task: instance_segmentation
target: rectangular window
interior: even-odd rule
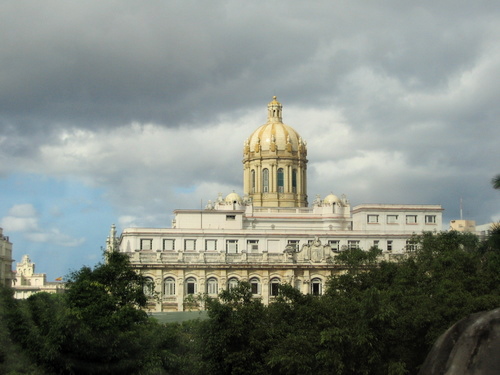
[[[258,291],[259,284],[255,282],[252,282],[251,285],[251,291],[253,295],[255,295],[259,294],[259,289]]]
[[[379,221],[379,215],[368,215],[367,218],[367,222],[370,223],[378,223]]]
[[[288,246],[294,249],[295,252],[299,251],[299,246],[300,240],[288,240],[288,242],[287,246]]]
[[[270,286],[270,295],[273,296],[278,296],[279,288],[279,283],[275,282],[272,282]]]
[[[398,215],[387,215],[387,223],[390,224],[396,224],[398,221]]]
[[[378,248],[379,246],[379,242],[381,241],[378,240],[374,240],[373,243],[373,247],[374,247]]]
[[[317,296],[321,295],[321,283],[317,281],[314,281],[311,285],[311,294]]]
[[[339,245],[340,241],[336,240],[328,240],[328,244],[330,247],[332,251],[338,252],[340,248]]]
[[[251,278],[253,279],[250,279],[251,291],[253,295],[257,295],[261,293],[260,287],[260,283],[259,279],[255,278]]]
[[[263,187],[263,192],[267,193],[269,190],[269,171],[266,167],[266,169],[263,169],[262,173]]]
[[[226,240],[226,252],[229,253],[237,253],[238,251],[238,240]]]
[[[195,283],[193,282],[189,282],[186,284],[187,294],[195,294]]]
[[[247,252],[253,253],[257,253],[258,251],[258,240],[247,240]]]
[[[236,215],[226,215],[226,221],[235,221],[236,219]]]
[[[393,246],[393,242],[392,240],[388,240],[387,243],[387,251],[392,251]]]
[[[213,295],[218,294],[218,283],[216,279],[214,278],[210,278],[207,282],[207,294]]]
[[[167,296],[171,296],[175,295],[175,281],[171,276],[164,281],[164,294]]]
[[[170,251],[176,250],[175,249],[175,240],[173,239],[164,239],[163,242],[163,250]]]
[[[434,215],[425,215],[425,223],[428,224],[436,224],[436,216]]]
[[[152,239],[141,239],[140,242],[140,250],[152,250]]]
[[[406,243],[406,250],[410,252],[412,252],[416,250],[417,249],[417,245],[414,241],[410,240],[407,240]]]
[[[415,215],[406,215],[406,224],[417,224],[417,216]]]
[[[356,240],[349,240],[348,243],[348,249],[358,249],[359,247],[359,245],[360,241]]]
[[[208,240],[205,240],[205,250],[208,251],[213,251],[217,250],[217,240],[213,240],[212,239]]]
[[[196,247],[196,240],[192,239],[186,239],[184,242],[184,250],[187,251],[195,251]]]
[[[277,172],[277,181],[278,191],[279,193],[283,193],[284,191],[284,172],[283,168],[279,168]]]

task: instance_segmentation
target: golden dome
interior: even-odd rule
[[[307,153],[306,144],[293,128],[283,123],[282,118],[282,106],[275,96],[268,104],[268,111],[267,122],[255,130],[244,142],[243,151],[244,195],[257,207],[307,207]]]
[[[305,149],[305,145],[300,136],[293,128],[287,125],[282,122],[282,106],[275,96],[274,96],[272,101],[268,104],[268,118],[267,123],[256,129],[248,139],[246,143],[250,152],[280,151],[297,152],[301,144],[303,149]]]

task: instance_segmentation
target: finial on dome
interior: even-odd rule
[[[277,97],[273,95],[273,99],[268,105],[268,122],[282,122],[282,107],[281,103],[277,101]]]

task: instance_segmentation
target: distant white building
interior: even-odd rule
[[[39,292],[58,293],[64,293],[64,283],[60,282],[46,282],[46,274],[42,273],[35,273],[35,264],[30,259],[28,255],[24,255],[20,263],[17,263],[17,267],[13,281],[14,298],[19,299],[25,299],[34,294]]]
[[[475,226],[475,233],[482,239],[484,239],[489,236],[494,225],[498,225],[498,223],[494,223],[492,222],[490,223],[478,225]]]
[[[334,260],[339,253],[350,248],[361,248],[367,250],[374,246],[382,250],[385,259],[396,259],[413,250],[415,245],[411,243],[410,236],[426,231],[440,231],[442,227],[442,207],[437,205],[385,204],[361,204],[352,208],[346,196],[327,195],[323,198],[317,197],[309,207],[307,191],[307,144],[294,129],[282,122],[282,106],[275,98],[268,104],[268,120],[245,140],[243,150],[243,196],[233,192],[225,196],[221,194],[203,209],[175,210],[171,228],[125,228],[118,239],[113,225],[107,244],[108,251],[117,250],[129,254],[134,267],[151,280],[154,288],[147,291],[153,296],[149,308],[153,311],[181,311],[191,307],[188,297],[200,294],[217,295],[221,289],[230,288],[239,281],[250,282],[253,295],[268,304],[276,297],[278,283],[289,283],[304,293],[322,294],[328,277],[345,269]]]
[[[12,256],[12,244],[9,240],[9,237],[3,235],[3,230],[4,229],[0,228],[0,284],[7,286],[11,286],[12,284],[13,273],[12,272],[12,265],[13,261]]]
[[[492,227],[496,224],[491,222],[491,223],[476,225],[476,222],[473,220],[465,220],[461,219],[459,220],[454,220],[450,221],[450,230],[455,230],[455,231],[472,233],[478,235],[480,239],[484,240],[490,235]]]
[[[476,231],[476,222],[473,220],[465,220],[462,219],[458,220],[451,220],[450,223],[450,230],[458,231],[460,232],[464,232],[475,233]]]

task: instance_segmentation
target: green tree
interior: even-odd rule
[[[154,346],[152,337],[151,322],[146,314],[141,308],[145,306],[147,301],[144,290],[148,280],[133,270],[127,255],[119,252],[110,252],[105,254],[105,262],[93,268],[85,267],[70,274],[68,278],[66,297],[68,308],[68,330],[72,334],[64,341],[63,352],[67,367],[80,374],[115,374],[136,372],[152,360]]]
[[[221,292],[218,299],[207,298],[206,305],[208,309],[209,319],[203,322],[200,333],[202,368],[202,374],[267,374],[264,357],[268,349],[266,345],[268,336],[267,323],[267,310],[260,300],[252,298],[250,284],[243,282],[236,287]]]
[[[280,285],[278,297],[268,307],[253,298],[247,285],[221,293],[218,300],[207,300],[210,319],[202,324],[200,355],[203,362],[201,372],[205,374],[333,374],[352,375],[356,374],[393,375],[415,374],[437,337],[454,323],[470,313],[500,307],[500,255],[497,230],[482,244],[474,234],[457,232],[423,233],[412,239],[417,248],[408,258],[397,262],[377,262],[379,249],[371,249],[368,253],[358,249],[348,250],[337,259],[346,266],[346,271],[333,276],[329,281],[325,294],[321,296],[304,295],[289,285]]]
[[[159,356],[163,368],[167,374],[184,375],[188,375],[205,374],[202,370],[202,364],[200,356],[204,344],[200,339],[200,328],[204,322],[198,319],[182,322],[182,324],[177,323],[159,324],[155,336],[160,341],[156,352]],[[160,374],[160,372],[151,372],[151,374]]]
[[[116,252],[106,254],[105,262],[93,268],[85,267],[70,274],[65,295],[35,294],[25,301],[13,301],[8,308],[7,319],[11,337],[20,344],[27,355],[50,374],[161,374],[166,373],[171,363],[168,359],[172,349],[168,342],[173,341],[173,332],[148,317],[141,308],[145,306],[147,300],[143,290],[147,280],[132,269],[127,255]]]
[[[34,360],[32,360],[26,351],[15,339],[19,337],[13,333],[21,334],[27,331],[21,314],[19,301],[14,300],[13,296],[13,292],[10,288],[0,285],[0,374],[19,375],[23,374],[32,375],[41,375],[46,374],[43,368],[37,366]],[[12,328],[13,322],[17,322],[17,331],[13,332]]]
[[[415,373],[437,337],[455,322],[473,312],[490,309],[500,306],[499,279],[497,253],[481,251],[481,246],[476,235],[451,231],[439,233],[424,233],[413,238],[418,247],[415,253],[407,259],[397,263],[382,262],[368,272],[354,273],[350,272],[332,278],[327,294],[333,310],[342,305],[347,313],[336,318],[343,324],[340,330],[334,324],[328,337],[334,350],[335,340],[339,341],[349,339],[350,352],[361,353],[354,364],[347,352],[341,359],[343,373],[366,373],[369,363],[380,363],[375,373]],[[375,345],[368,351],[350,346],[354,341],[367,340]],[[359,327],[357,331],[352,329],[353,323]]]
[[[377,257],[383,252],[377,247],[373,247],[366,251],[359,248],[353,248],[342,252],[335,257],[335,261],[340,264],[346,265],[349,268],[350,272],[356,271],[367,266],[374,266],[377,262]]]
[[[492,182],[491,180],[494,189],[500,189],[500,174],[496,175],[492,180]]]
[[[321,356],[321,331],[332,323],[331,316],[332,312],[324,302],[324,298],[308,294],[304,295],[290,285],[284,284],[279,286],[279,294],[275,301],[268,308],[268,328],[270,335],[268,342],[269,351],[265,358],[270,373],[279,374],[330,374],[336,372],[329,370]]]

